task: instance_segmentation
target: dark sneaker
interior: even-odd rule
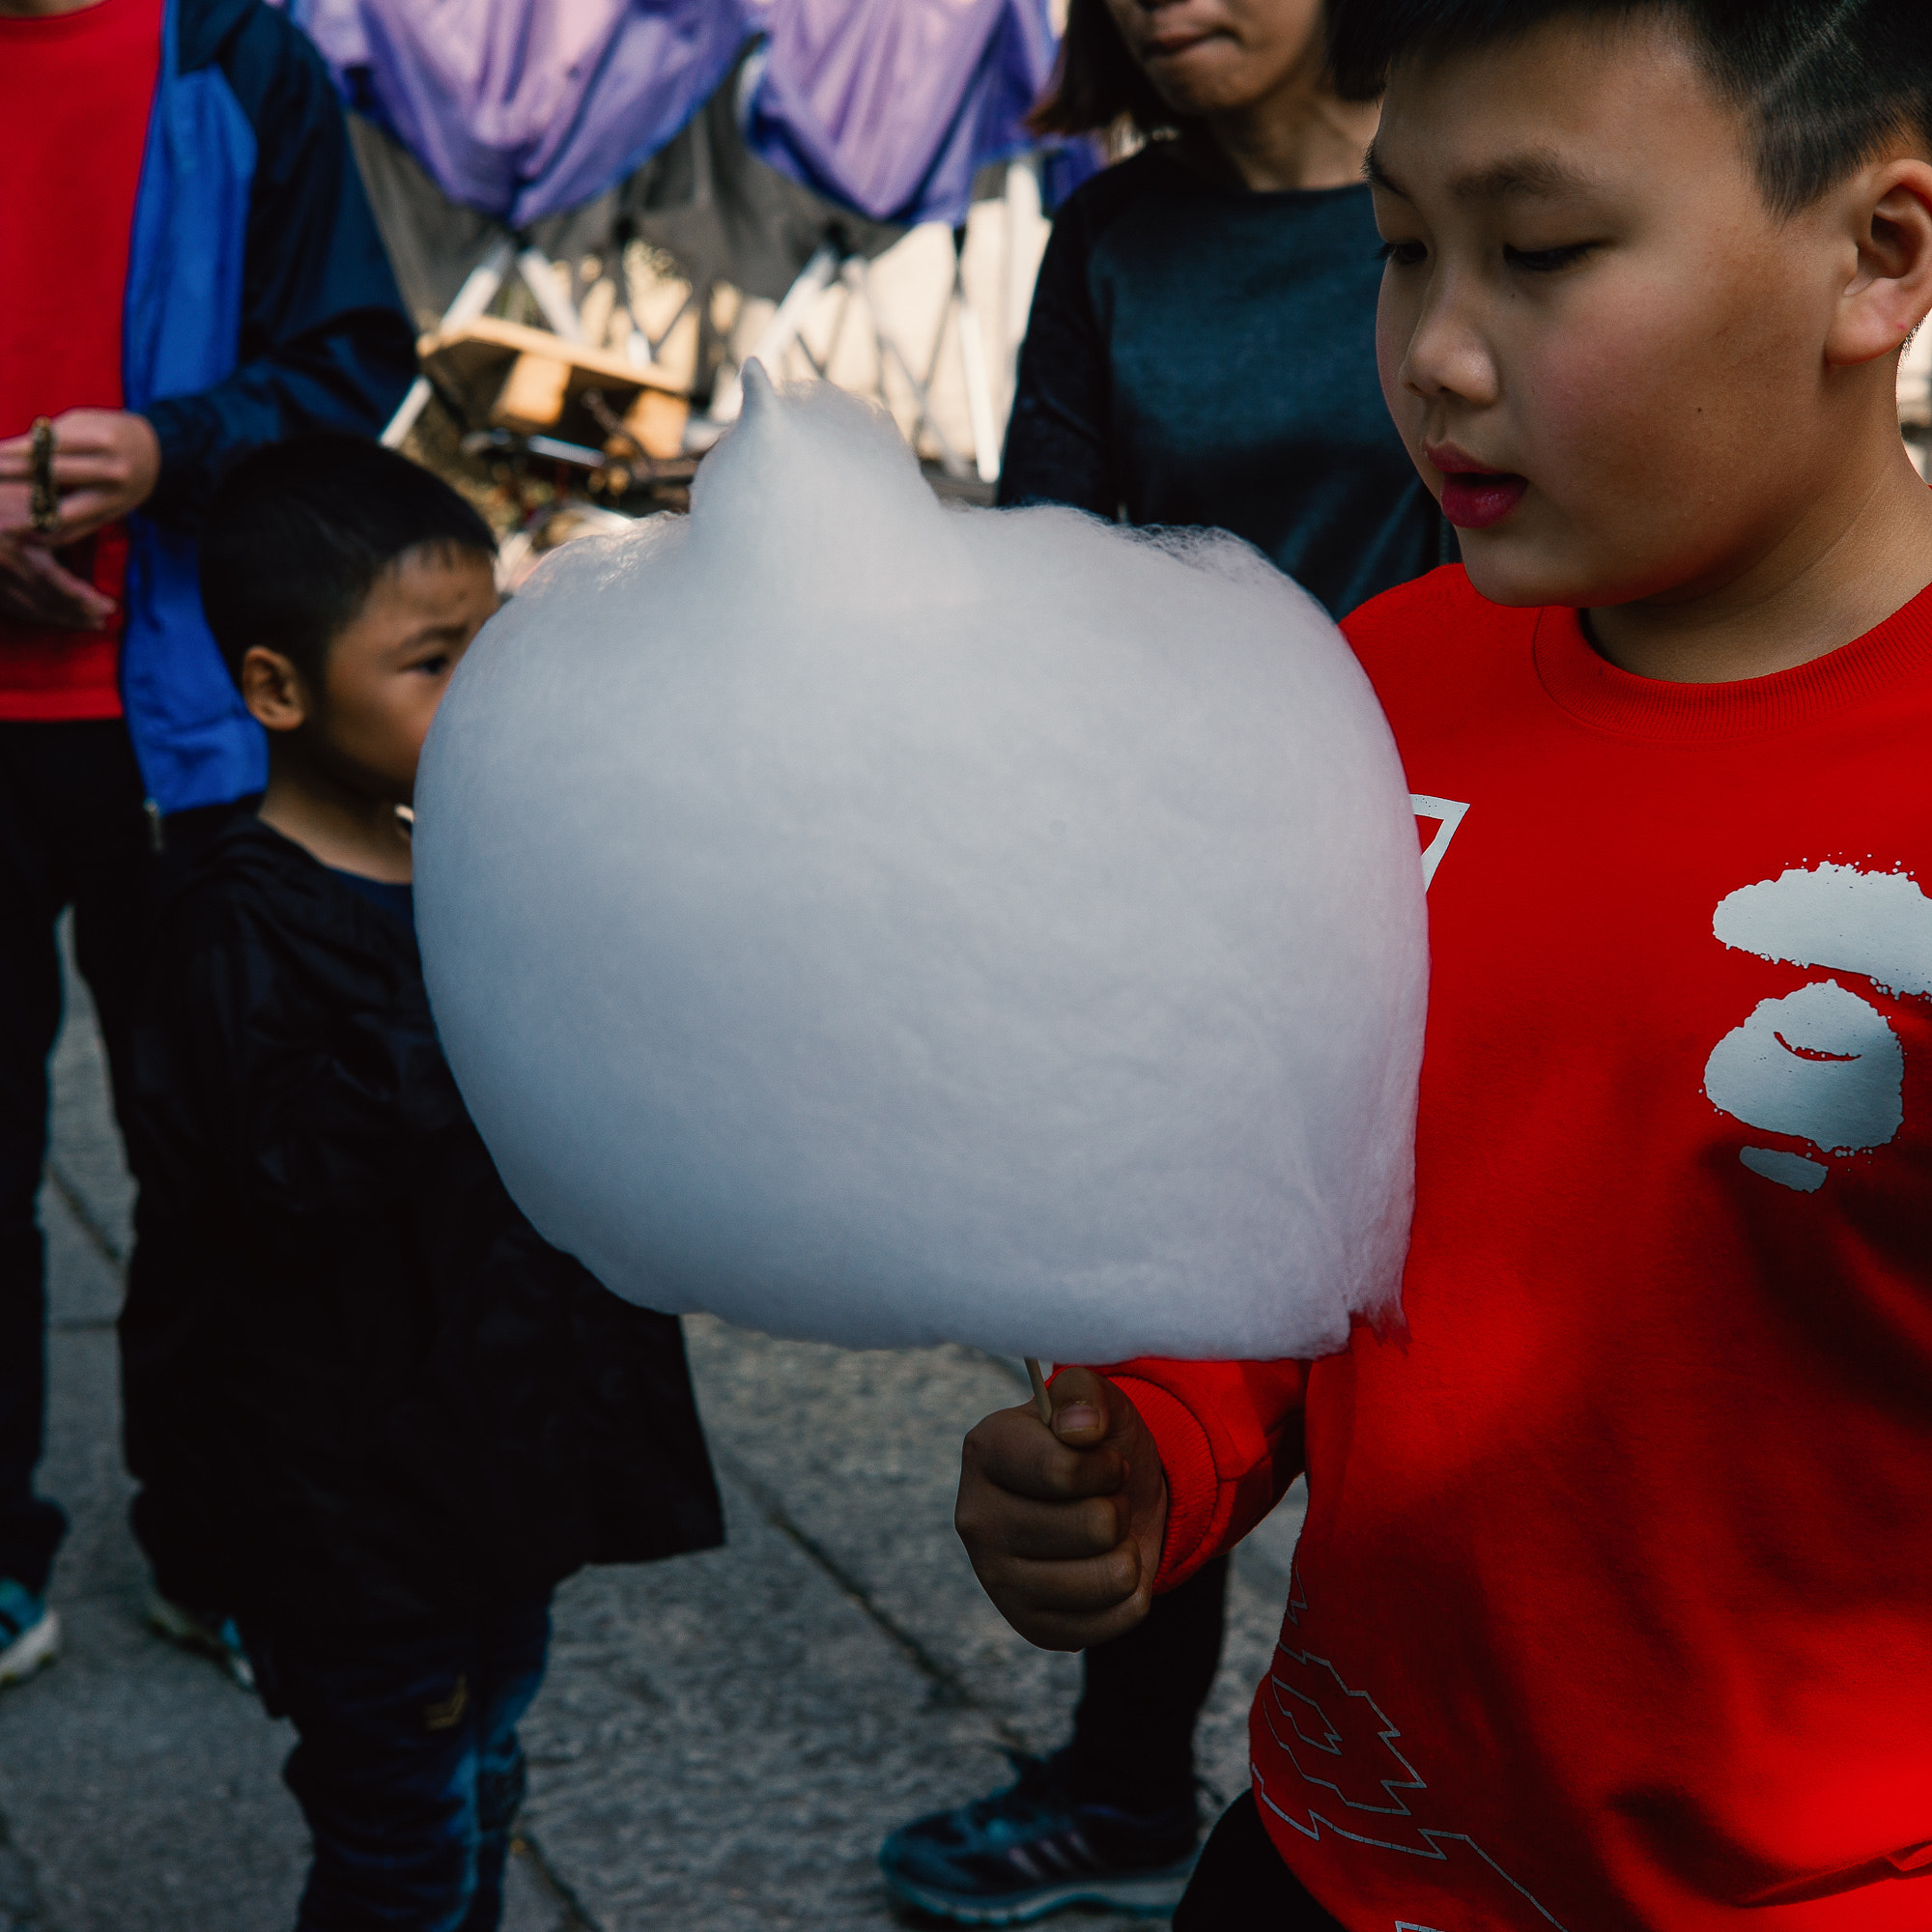
[[[887,1884],[899,1898],[930,1914],[967,1925],[1025,1924],[1075,1904],[1097,1905],[1132,1915],[1166,1916],[1179,1903],[1197,1855],[1198,1821],[1194,1804],[1144,1817],[1103,1805],[1075,1803],[1065,1788],[1059,1759],[1009,1753],[1017,1776],[1015,1784],[964,1806],[921,1818],[890,1835],[878,1856]]]

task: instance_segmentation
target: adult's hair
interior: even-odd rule
[[[1108,130],[1124,117],[1144,135],[1181,128],[1184,118],[1177,115],[1127,49],[1105,0],[1069,0],[1066,25],[1049,89],[1028,117],[1027,127],[1037,134],[1073,135]]]
[[[296,437],[251,453],[228,470],[212,502],[200,544],[200,586],[204,611],[231,672],[239,681],[242,659],[252,646],[266,646],[288,657],[307,683],[320,687],[330,642],[356,617],[378,578],[407,553],[423,547],[495,554],[495,538],[479,514],[440,478],[372,440],[337,433]]]
[[[1781,216],[1804,209],[1902,133],[1925,137],[1932,125],[1932,0],[1332,0],[1329,47],[1332,75],[1344,99],[1367,99],[1382,92],[1392,68],[1406,58],[1428,60],[1518,38],[1550,19],[1568,16],[1613,23],[1645,14],[1667,16],[1682,25],[1718,93],[1744,113],[1751,128],[1754,165],[1766,201]]]

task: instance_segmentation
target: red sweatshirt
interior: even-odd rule
[[[1172,1583],[1248,1529],[1306,1456],[1311,1503],[1279,1647],[1251,1712],[1254,1791],[1274,1843],[1312,1893],[1352,1932],[1925,1932],[1932,1927],[1932,591],[1833,656],[1767,678],[1716,686],[1660,684],[1618,671],[1590,651],[1574,612],[1490,606],[1451,568],[1376,600],[1347,625],[1393,722],[1429,844],[1434,974],[1419,1123],[1417,1217],[1405,1289],[1406,1346],[1371,1338],[1311,1366],[1138,1363],[1117,1372],[1158,1438],[1173,1496],[1162,1581]]]
[[[0,126],[8,174],[0,210],[0,438],[26,434],[36,415],[56,416],[70,408],[122,407],[122,326],[132,222],[161,48],[162,0],[100,0],[74,13],[0,19]],[[0,616],[0,720],[52,721],[116,718],[122,711],[117,680],[119,617],[99,633],[14,624]],[[62,553],[62,563],[119,603],[125,583],[128,533],[118,523]]]

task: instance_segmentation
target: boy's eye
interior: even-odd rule
[[[1575,265],[1594,250],[1598,244],[1588,242],[1539,250],[1524,250],[1505,245],[1504,256],[1509,266],[1533,273],[1552,273]]]
[[[1399,267],[1411,267],[1419,265],[1426,255],[1426,248],[1421,242],[1412,241],[1384,242],[1378,250],[1378,258],[1385,263],[1392,263]]]
[[[428,675],[440,675],[448,669],[452,662],[448,655],[439,653],[414,662],[411,668],[420,673]]]

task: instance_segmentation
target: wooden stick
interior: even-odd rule
[[[1039,1361],[1031,1356],[1023,1358],[1032,1385],[1036,1408],[1040,1420],[1050,1429],[1052,1424],[1053,1408]]]

